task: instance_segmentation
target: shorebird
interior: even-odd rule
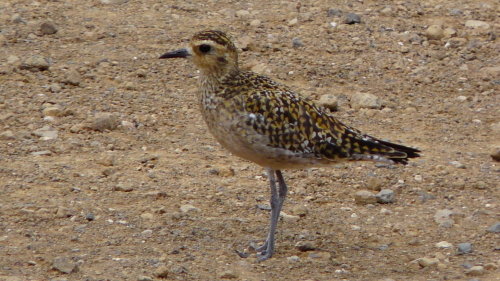
[[[345,125],[328,112],[286,85],[274,81],[269,78],[254,73],[240,70],[238,63],[238,52],[234,44],[226,34],[220,31],[209,30],[196,33],[191,39],[188,47],[163,54],[159,59],[186,58],[197,66],[200,72],[198,82],[198,99],[202,114],[210,132],[221,145],[234,154],[257,164],[265,168],[270,182],[271,194],[270,202],[271,208],[269,232],[263,245],[257,248],[258,261],[263,261],[271,257],[275,250],[275,234],[279,218],[287,193],[287,187],[281,169],[305,169],[316,166],[324,166],[343,161],[367,160],[380,162],[406,164],[409,158],[420,157],[417,149],[381,140],[363,133],[356,129]]]

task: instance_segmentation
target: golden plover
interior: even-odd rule
[[[266,77],[250,72],[239,70],[237,48],[224,32],[210,30],[197,33],[191,39],[188,47],[163,54],[159,59],[176,58],[187,58],[199,68],[200,72],[198,83],[198,98],[202,114],[211,133],[221,145],[234,154],[257,164],[265,168],[270,182],[271,192],[271,204],[270,227],[265,243],[257,249],[259,262],[265,260],[273,255],[275,248],[275,233],[280,214],[287,192],[287,187],[281,169],[304,169],[315,166],[324,166],[344,160],[368,160],[389,163],[407,163],[408,158],[418,157],[420,150],[384,141],[362,133],[358,130],[343,124],[330,114],[287,86],[276,82]]]

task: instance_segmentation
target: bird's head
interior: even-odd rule
[[[238,59],[237,50],[234,44],[226,34],[220,31],[209,30],[196,33],[191,39],[188,47],[163,54],[159,59],[176,58],[186,58],[193,62],[204,74],[208,74],[220,76],[224,76],[234,71],[238,71]]]

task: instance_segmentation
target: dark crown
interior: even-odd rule
[[[207,31],[203,31],[196,34],[192,37],[192,41],[202,41],[206,40],[208,41],[212,41],[220,45],[225,47],[230,50],[236,52],[236,48],[232,41],[231,40],[224,32],[220,31],[213,30],[209,30]]]

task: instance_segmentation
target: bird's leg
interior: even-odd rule
[[[265,243],[255,251],[260,252],[259,256],[258,261],[263,261],[269,258],[273,255],[275,247],[275,234],[280,213],[284,203],[288,189],[282,175],[281,170],[266,169],[269,178],[271,190],[271,200],[270,198],[271,209],[270,226],[268,235]],[[277,189],[276,184],[276,176],[279,184],[279,190]]]

